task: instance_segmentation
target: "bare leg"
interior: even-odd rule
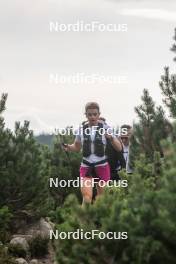
[[[96,186],[97,190],[97,193],[96,200],[104,191],[105,186],[98,185],[100,184],[98,182]]]
[[[103,193],[104,191],[104,187],[101,187],[98,183],[96,187],[97,187],[97,197]]]
[[[82,179],[82,184],[81,191],[83,199],[83,204],[86,203],[91,203],[92,201],[93,188],[92,185],[92,178],[90,177],[85,177],[83,178]]]

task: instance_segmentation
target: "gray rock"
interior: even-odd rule
[[[23,248],[27,253],[29,249],[29,245],[25,238],[21,237],[16,237],[14,238],[10,241],[10,244],[15,246],[18,245],[22,247],[20,248]]]
[[[39,228],[41,236],[48,238],[50,237],[50,231],[53,230],[53,229],[50,223],[48,222],[43,218],[40,219]]]
[[[12,237],[12,239],[18,237],[25,238],[27,242],[30,242],[32,239],[32,235],[24,235],[18,234],[14,234]]]
[[[36,259],[32,259],[29,264],[39,264],[38,260]]]
[[[26,240],[29,240],[30,242],[30,236],[32,236],[32,238],[33,238],[39,235],[45,238],[50,238],[50,230],[53,230],[53,228],[52,224],[43,218],[40,219],[40,220],[32,224],[26,229],[25,236],[28,236]]]
[[[28,263],[25,259],[21,258],[16,258],[18,259],[15,259],[18,264],[28,264]]]

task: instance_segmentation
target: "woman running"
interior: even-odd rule
[[[100,110],[99,105],[95,102],[88,102],[85,107],[85,113],[87,120],[82,127],[81,126],[77,132],[74,143],[70,145],[64,147],[66,151],[73,151],[78,152],[82,149],[83,158],[81,164],[80,169],[81,187],[81,191],[83,198],[83,203],[91,203],[93,194],[93,178],[96,178],[97,184],[97,195],[100,195],[103,191],[103,187],[98,184],[99,181],[102,180],[106,183],[110,178],[110,168],[107,159],[105,151],[106,150],[107,138],[108,138],[113,146],[117,151],[121,151],[122,149],[121,143],[113,133],[111,128],[107,124],[101,120],[100,115]]]

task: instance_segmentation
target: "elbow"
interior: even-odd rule
[[[79,146],[75,146],[75,152],[80,152],[80,147]]]
[[[122,146],[120,144],[119,149],[118,151],[121,152],[122,150]]]
[[[122,146],[121,145],[117,145],[119,146],[116,146],[116,150],[119,152],[123,151],[122,150]]]

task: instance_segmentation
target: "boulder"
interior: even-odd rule
[[[29,225],[25,232],[25,236],[27,236],[29,241],[30,241],[30,236],[32,236],[32,238],[33,238],[39,235],[45,238],[50,238],[50,230],[53,230],[53,228],[52,224],[43,218],[40,219],[40,220],[34,223]]]
[[[32,235],[24,235],[18,234],[14,234],[12,237],[12,239],[18,237],[25,238],[27,242],[30,242],[32,239]]]
[[[14,260],[19,264],[28,264],[28,263],[25,259],[21,258],[18,258]]]
[[[39,264],[38,260],[37,259],[33,259],[28,263],[31,264]]]
[[[46,238],[50,238],[50,231],[53,230],[53,229],[50,223],[48,222],[43,218],[41,218],[39,224],[39,228],[41,236],[45,237]]]
[[[29,245],[25,238],[23,237],[16,237],[14,238],[10,241],[10,245],[14,245],[15,246],[19,245],[25,252],[26,250],[26,254],[27,253],[29,249]]]

